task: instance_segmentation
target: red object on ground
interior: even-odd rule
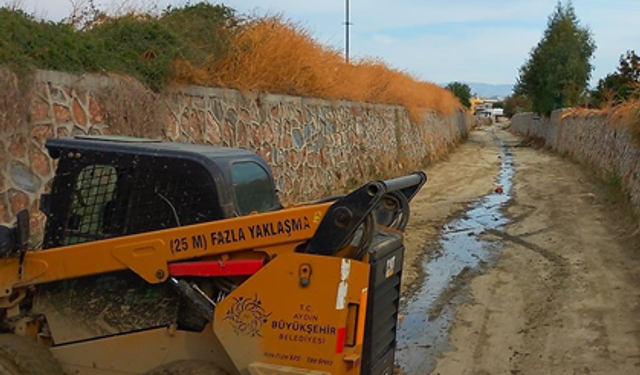
[[[174,277],[185,276],[213,277],[216,276],[246,276],[254,274],[265,265],[262,260],[232,260],[227,262],[217,261],[188,262],[168,264],[169,274]]]

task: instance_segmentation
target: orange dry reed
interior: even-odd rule
[[[609,102],[600,109],[575,108],[567,112],[565,116],[576,117],[587,117],[595,115],[605,116],[613,124],[629,130],[638,144],[640,146],[640,100],[631,100],[620,103]]]
[[[233,38],[229,52],[216,62],[195,66],[183,61],[178,64],[178,79],[185,82],[234,88],[241,90],[250,90],[330,99],[399,105],[405,106],[410,112],[412,121],[419,124],[424,109],[430,109],[442,114],[449,114],[461,107],[460,103],[452,93],[434,84],[420,81],[408,74],[390,68],[380,61],[364,60],[347,65],[338,51],[318,44],[303,28],[277,17],[270,17],[253,20],[244,25]]]
[[[613,119],[615,123],[618,123],[630,130],[631,133],[638,144],[640,144],[640,100],[633,100],[621,104],[613,108],[608,111],[609,118]]]

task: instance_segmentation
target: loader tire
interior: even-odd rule
[[[46,347],[28,338],[12,334],[0,334],[0,374],[7,375],[63,375],[63,371],[60,365]]]
[[[186,360],[179,360],[159,367],[146,373],[145,375],[227,375],[227,373],[221,370],[212,363],[206,361]]]

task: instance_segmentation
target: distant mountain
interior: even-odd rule
[[[474,93],[483,98],[496,98],[498,97],[503,98],[512,94],[513,85],[509,84],[496,84],[478,83],[466,82],[466,84],[470,86],[472,94]]]

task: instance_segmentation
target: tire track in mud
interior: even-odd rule
[[[558,274],[555,276],[562,276],[562,274],[567,272],[568,262],[565,258],[549,250],[522,239],[522,237],[537,234],[550,229],[549,227],[548,227],[541,230],[533,232],[529,232],[522,235],[511,235],[505,232],[494,229],[489,229],[485,231],[485,233],[497,236],[507,241],[514,243],[537,253],[553,264],[558,268]]]
[[[532,235],[533,232],[520,235],[512,235],[505,232],[492,229],[488,229],[486,233],[501,238],[503,241],[510,242],[535,253],[542,257],[549,263],[551,270],[548,276],[544,279],[546,296],[545,303],[529,306],[528,316],[528,322],[521,333],[525,334],[532,330],[548,326],[548,319],[560,310],[557,304],[558,298],[566,288],[566,282],[570,273],[569,269],[570,265],[567,259],[549,250],[535,244],[522,239],[523,236]],[[518,368],[519,358],[514,358],[513,362],[515,367]]]

